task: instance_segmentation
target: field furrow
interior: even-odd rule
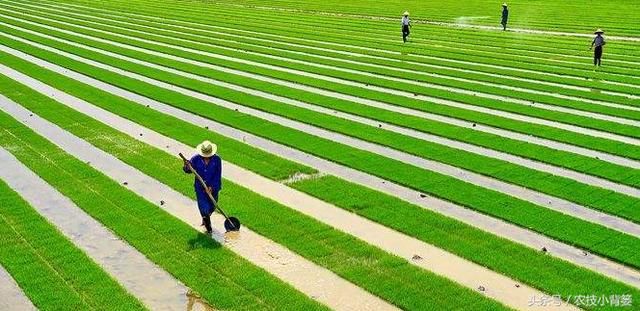
[[[187,307],[189,289],[177,281],[170,275],[160,269],[133,248],[125,243],[103,226],[85,213],[67,198],[62,195],[26,167],[3,148],[0,152],[0,157],[5,165],[12,168],[0,170],[0,177],[38,212],[66,236],[72,242],[105,270],[127,290],[150,309],[159,309],[163,308],[178,309]],[[3,111],[12,110],[11,104],[6,97],[0,96],[0,106]],[[148,280],[154,280],[153,284]]]
[[[621,306],[636,310],[634,299],[640,296],[640,67],[640,38],[630,22],[639,17],[629,4],[616,0],[599,5],[600,18],[584,0],[512,2],[506,31],[499,27],[500,5],[486,0],[396,3],[379,0],[327,1],[255,0],[111,0],[0,0],[0,161],[0,200],[5,203],[0,211],[0,308],[27,309],[181,310],[186,309],[245,310],[616,310]],[[179,154],[205,153],[206,141],[213,141],[214,166],[221,165],[222,176],[208,174],[207,155],[202,156],[207,183],[220,193],[220,207],[243,222],[239,232],[226,230],[221,209],[212,214],[213,228],[203,233],[206,217],[198,213],[205,201],[194,196],[193,175],[184,174]],[[596,66],[589,48],[595,27],[606,30],[603,66]],[[411,36],[402,41],[399,12],[411,11]]]

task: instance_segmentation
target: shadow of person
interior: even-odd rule
[[[221,247],[222,245],[212,238],[211,236],[204,233],[198,233],[196,236],[188,241],[188,246],[187,251],[189,251],[194,250],[199,248],[216,249]]]

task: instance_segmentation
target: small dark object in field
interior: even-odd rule
[[[474,123],[473,122],[472,127],[476,127],[476,123]]]
[[[546,252],[548,251],[545,246],[544,248],[543,246],[542,251],[543,252],[547,253]]]
[[[412,260],[422,260],[423,258],[421,256],[417,255],[413,255]]]
[[[237,108],[234,109],[237,113],[238,109]]]
[[[162,207],[165,203],[165,201],[161,200],[160,203],[160,204]]]
[[[595,158],[599,160],[599,157],[597,157]]]
[[[141,137],[144,135],[141,133],[138,135]]]
[[[518,288],[521,286],[519,284],[515,284],[515,287]]]
[[[414,92],[414,96],[417,96],[419,94],[415,93]]]
[[[205,126],[205,129],[209,129],[209,127],[207,126]]]
[[[34,115],[32,114],[28,115],[31,117]]]
[[[585,251],[583,251],[583,256],[588,256],[588,253]]]
[[[535,101],[531,101],[531,104],[535,104]]]
[[[232,231],[239,231],[241,226],[240,221],[235,217],[230,217],[224,221],[224,226],[227,232]]]
[[[421,199],[422,198],[426,198],[427,196],[424,194],[420,194]]]
[[[126,181],[122,183],[124,184],[122,185],[128,185],[128,182]]]
[[[145,106],[148,108],[151,106],[147,105]]]
[[[478,289],[479,291],[484,292],[486,290],[484,286],[479,286]]]
[[[381,128],[383,126],[380,124],[378,124],[378,127]]]
[[[169,146],[168,144],[166,147],[167,149],[171,147]]]

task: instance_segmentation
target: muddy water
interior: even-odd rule
[[[29,311],[37,310],[8,272],[0,264],[0,310]]]
[[[243,227],[241,234],[224,235],[224,218],[216,213],[211,220],[215,226],[214,238],[236,253],[273,274],[309,296],[337,310],[396,310],[396,308],[381,299],[346,281],[325,268],[320,267],[283,247]],[[0,108],[23,122],[35,131],[82,161],[91,163],[91,165],[116,181],[127,181],[127,187],[139,195],[161,207],[199,230],[201,219],[197,212],[194,200],[186,197],[163,184],[153,179],[54,125],[36,115],[30,117],[31,113],[0,95]],[[143,133],[144,141],[157,146],[170,146],[164,150],[176,156],[179,151],[190,155],[193,151],[192,147],[183,145],[139,127],[131,136],[141,137],[137,133]],[[138,277],[148,280],[149,276],[141,277],[134,268],[125,275],[129,277]],[[225,163],[225,173],[233,172],[236,168],[231,164]],[[186,289],[180,292],[180,298],[186,297]],[[124,252],[123,258],[127,258],[132,254]],[[93,247],[104,247],[102,242]],[[197,247],[197,241],[194,241],[193,247]],[[188,303],[181,299],[182,304]]]
[[[0,148],[0,159],[3,164],[0,168],[0,177],[42,215],[59,229],[68,238],[101,266],[131,293],[139,299],[147,306],[155,310],[186,310],[188,305],[187,288],[154,264],[136,250],[120,239],[48,184],[31,171],[5,150]],[[198,301],[198,305],[203,304]]]

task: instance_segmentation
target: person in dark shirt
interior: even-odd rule
[[[503,3],[502,7],[503,7],[502,13],[501,24],[503,27],[503,31],[506,31],[506,28],[508,20],[509,13],[507,5],[507,3]]]
[[[606,43],[606,42],[603,36],[604,32],[603,30],[599,29],[598,29],[593,33],[596,35],[593,40],[590,49],[593,49],[595,45],[594,56],[594,66],[601,66],[601,60],[603,52],[603,47]]]
[[[217,146],[209,141],[205,141],[196,147],[196,154],[190,160],[191,165],[196,172],[201,176],[207,186],[206,188],[202,186],[200,182],[196,178],[194,182],[194,187],[198,204],[198,208],[203,220],[203,224],[209,234],[212,233],[212,230],[210,217],[215,208],[214,204],[209,198],[207,193],[211,193],[217,203],[219,196],[219,192],[222,187],[222,167],[221,158],[216,154],[217,150]],[[188,174],[193,173],[185,161],[183,171]]]

